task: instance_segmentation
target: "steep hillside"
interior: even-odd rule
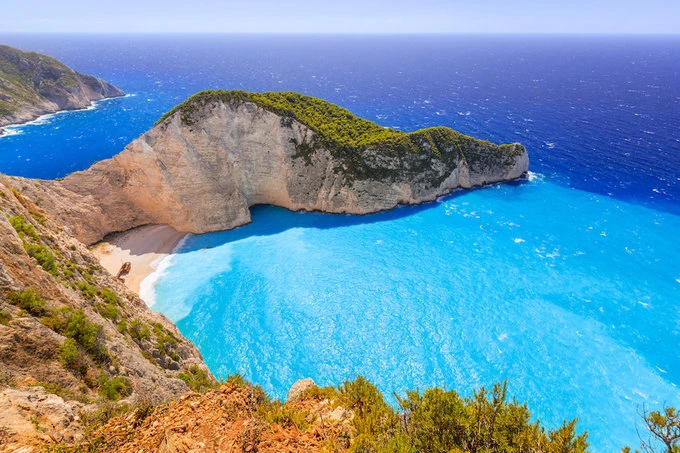
[[[144,402],[157,404],[182,395],[188,388],[186,383],[201,378],[212,379],[199,353],[165,317],[149,310],[137,296],[126,291],[124,286],[101,268],[86,247],[68,234],[22,193],[22,185],[3,176],[0,180],[0,445],[6,447],[63,440],[75,440],[83,435],[84,425],[79,413],[93,413],[120,401],[130,404]]]
[[[0,45],[0,126],[21,123],[32,120],[44,114],[65,110],[81,109],[89,106],[92,101],[125,95],[120,89],[98,78],[76,72],[57,60],[35,52],[26,52],[6,46]]]

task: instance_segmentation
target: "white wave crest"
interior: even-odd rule
[[[153,307],[156,301],[156,292],[155,287],[159,280],[167,273],[167,269],[172,265],[174,254],[159,258],[151,263],[151,267],[156,270],[147,276],[140,284],[139,297],[146,303],[149,308]]]
[[[169,255],[154,260],[150,266],[155,270],[145,278],[140,284],[139,297],[146,303],[148,307],[152,307],[156,301],[156,293],[155,289],[156,285],[161,278],[166,275],[168,268],[172,265],[174,256],[183,248],[187,241],[192,235],[190,234],[185,234],[175,246]]]
[[[536,173],[531,171],[528,171],[527,174],[527,179],[532,182],[535,181],[543,181],[545,177],[544,175],[540,173]]]

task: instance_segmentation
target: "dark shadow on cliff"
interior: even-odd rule
[[[270,205],[257,205],[250,208],[252,223],[230,230],[208,234],[209,238],[205,235],[197,235],[192,238],[192,244],[190,249],[178,250],[177,253],[186,253],[206,247],[216,247],[229,243],[252,237],[275,235],[294,228],[309,228],[326,229],[337,228],[391,221],[410,216],[435,208],[441,203],[451,200],[478,190],[489,190],[490,186],[477,188],[457,190],[448,195],[439,198],[438,200],[417,205],[403,205],[390,210],[364,215],[340,214],[333,214],[318,212],[297,212]],[[521,186],[527,182],[526,177],[518,180],[502,183],[509,186]],[[272,221],[272,213],[276,213],[275,221]]]

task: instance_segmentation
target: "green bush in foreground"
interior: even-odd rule
[[[129,324],[128,331],[131,337],[137,341],[148,340],[150,339],[151,335],[150,329],[143,323],[140,320],[136,319]]]
[[[49,248],[41,244],[24,244],[24,247],[28,255],[35,259],[44,270],[53,275],[57,275],[58,271],[55,260],[55,258]]]
[[[104,334],[102,326],[90,321],[82,309],[75,310],[71,307],[63,307],[41,320],[44,324],[53,330],[73,340],[79,345],[95,360],[101,363],[108,362],[110,358],[109,354],[104,344]]]
[[[643,452],[648,453],[664,452],[667,453],[680,453],[680,413],[675,407],[665,407],[660,411],[655,411],[649,412],[643,407],[641,415],[645,423],[647,430],[646,435],[640,435],[640,445]],[[630,447],[625,447],[621,453],[631,453]]]
[[[218,383],[211,379],[207,373],[196,365],[193,365],[185,371],[178,373],[177,377],[186,383],[189,388],[196,392],[202,393],[218,386]]]
[[[35,240],[39,240],[39,236],[32,224],[28,223],[23,215],[16,216],[10,217],[9,221],[11,225],[17,232],[22,239],[27,236]]]
[[[362,376],[353,381],[347,381],[338,387],[338,402],[354,411],[355,417],[352,422],[355,437],[350,448],[351,452],[402,453],[429,452],[434,453],[463,452],[479,453],[522,452],[535,452],[586,453],[588,445],[586,433],[576,434],[576,420],[566,422],[556,430],[547,430],[537,422],[532,423],[527,406],[514,401],[508,401],[506,384],[495,384],[491,391],[482,387],[471,397],[462,397],[455,392],[437,388],[428,389],[422,393],[413,391],[398,399],[400,410],[395,410],[386,404],[380,391]]]
[[[119,376],[114,377],[110,379],[103,374],[99,382],[100,386],[99,395],[113,401],[117,401],[124,397],[129,396],[132,392],[132,387],[130,383],[126,378]]]
[[[12,318],[11,314],[7,311],[2,309],[0,309],[0,324],[7,326],[11,320]]]
[[[84,361],[79,351],[77,342],[73,338],[69,338],[63,342],[59,349],[60,353],[59,359],[62,364],[68,369],[75,371],[83,376],[87,371],[87,365]]]
[[[32,289],[27,289],[20,292],[10,291],[7,295],[7,301],[11,304],[18,306],[32,315],[37,317],[44,316],[47,312],[46,303],[43,298]]]
[[[115,321],[118,317],[120,313],[120,309],[114,304],[110,303],[100,304],[97,306],[97,310],[102,317]]]

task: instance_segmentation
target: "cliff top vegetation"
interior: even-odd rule
[[[250,102],[282,117],[282,124],[292,125],[292,120],[300,122],[317,133],[322,146],[332,151],[351,152],[368,148],[376,148],[384,150],[402,152],[417,152],[424,149],[439,155],[453,143],[462,139],[475,140],[447,127],[433,127],[407,133],[399,130],[384,127],[355,115],[348,110],[322,99],[293,92],[268,92],[260,93],[237,90],[206,90],[196,94],[161,117],[156,124],[160,124],[175,113],[180,112],[183,123],[190,125],[196,122],[196,113],[203,107],[212,102],[220,102],[239,105],[243,103]],[[490,146],[495,146],[488,142],[478,141]]]

